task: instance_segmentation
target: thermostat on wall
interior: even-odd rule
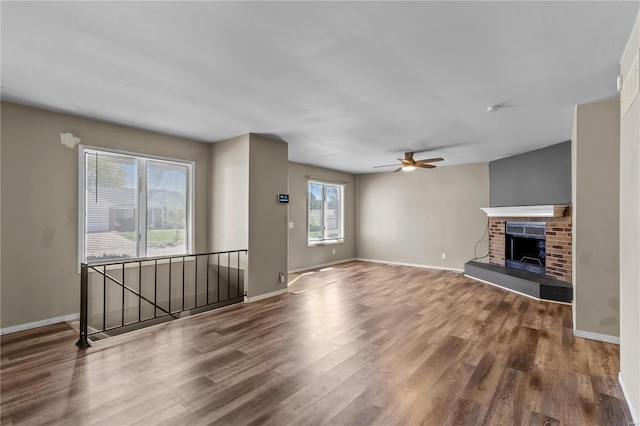
[[[289,204],[289,194],[278,194],[278,204]]]

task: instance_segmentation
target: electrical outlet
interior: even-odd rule
[[[284,283],[285,282],[284,279],[284,275],[283,273],[279,273],[279,281],[280,283]]]
[[[294,227],[294,222],[290,222],[288,223],[289,229],[293,229]]]
[[[442,259],[445,260],[447,259],[447,255],[446,253],[442,253],[441,256]]]
[[[332,255],[333,253],[335,256],[336,252],[336,250],[335,247],[332,251]]]

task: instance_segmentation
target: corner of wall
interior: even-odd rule
[[[248,236],[249,252],[249,272],[248,295],[250,301],[261,295],[276,293],[286,288],[288,240],[287,225],[288,216],[287,205],[277,204],[277,194],[287,192],[288,180],[288,143],[260,135],[252,134],[249,137],[249,185],[248,216],[249,232]],[[284,275],[284,282],[279,281],[280,273]]]
[[[619,379],[629,406],[630,410],[640,410],[640,351],[640,314],[638,310],[640,303],[640,266],[638,260],[640,247],[640,95],[636,95],[635,100],[626,107],[622,104],[620,122],[620,278],[620,326],[621,332],[620,361],[620,374]],[[620,62],[621,69],[624,74],[630,68],[640,48],[640,13],[634,25]],[[638,423],[640,412],[636,411],[634,421]]]

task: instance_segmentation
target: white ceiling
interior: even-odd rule
[[[570,139],[574,105],[615,95],[619,60],[639,9],[637,2],[154,2],[1,2],[2,99],[210,142],[250,132],[269,135],[289,142],[289,160],[358,173],[380,171],[372,166],[392,163],[404,150],[433,150],[418,157],[443,156],[445,165],[494,160]],[[507,104],[498,113],[486,113],[488,105]]]

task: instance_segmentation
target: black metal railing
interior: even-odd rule
[[[90,346],[90,338],[101,338],[169,320],[176,319],[183,315],[197,313],[243,301],[244,295],[244,265],[241,266],[241,254],[248,254],[248,249],[126,260],[119,261],[81,264],[80,313],[79,339],[75,346],[86,348]]]

